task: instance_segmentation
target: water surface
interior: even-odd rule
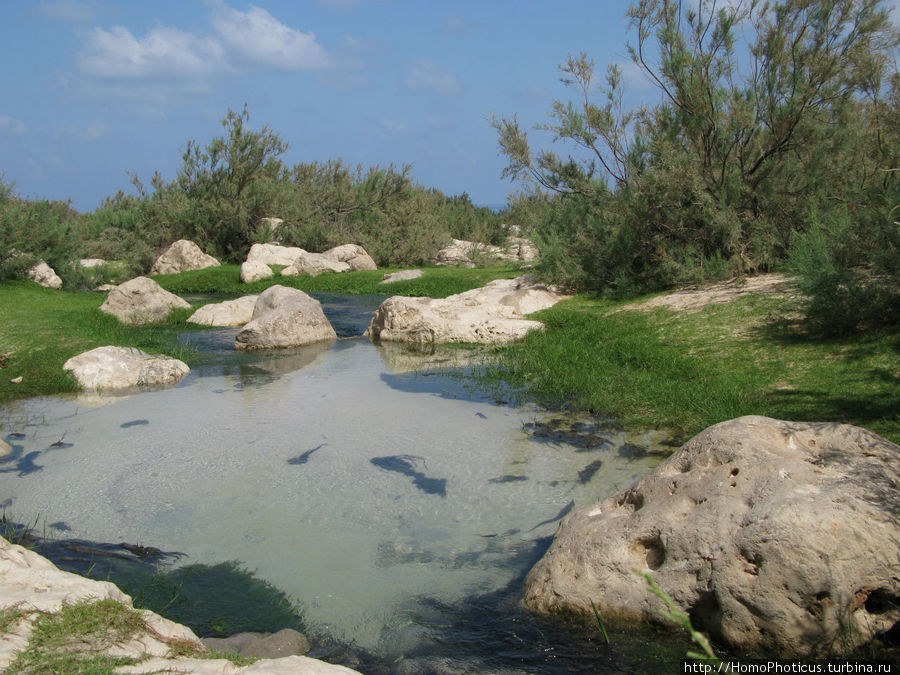
[[[216,563],[236,559],[300,601],[309,627],[392,662],[460,638],[459,614],[487,612],[478,600],[506,589],[502,606],[518,595],[523,574],[546,547],[562,515],[574,506],[591,503],[630,483],[661,461],[652,451],[661,437],[605,431],[588,443],[572,443],[553,434],[537,434],[549,416],[536,408],[501,405],[435,370],[433,363],[455,360],[454,352],[423,357],[395,348],[380,348],[359,337],[278,354],[234,354],[228,346],[235,331],[213,330],[189,336],[191,341],[221,358],[208,358],[175,388],[124,397],[48,397],[15,402],[0,408],[1,431],[15,452],[0,462],[0,499],[9,499],[8,513],[22,521],[65,522],[67,536],[113,542],[134,542],[187,553],[186,562]],[[424,369],[409,372],[418,361]]]

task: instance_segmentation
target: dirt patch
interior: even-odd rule
[[[780,274],[766,274],[716,284],[702,288],[681,290],[647,300],[626,305],[622,309],[642,311],[650,311],[660,306],[677,311],[693,312],[711,304],[727,303],[737,298],[752,294],[785,294],[796,291],[792,277]]]

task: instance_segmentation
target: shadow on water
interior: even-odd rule
[[[446,479],[438,479],[429,477],[417,469],[419,465],[427,469],[424,458],[410,455],[399,455],[373,458],[369,461],[375,466],[384,470],[399,473],[413,478],[413,485],[426,494],[434,494],[446,498]]]

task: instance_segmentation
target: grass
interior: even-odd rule
[[[371,271],[360,271],[337,274],[324,274],[314,277],[302,275],[282,277],[277,271],[274,277],[247,284],[240,282],[240,267],[234,264],[222,266],[170,275],[161,275],[152,277],[168,291],[181,295],[188,295],[194,293],[219,293],[233,295],[259,293],[272,285],[279,284],[303,290],[363,295],[394,295],[444,297],[479,287],[497,278],[511,278],[523,273],[521,268],[506,265],[475,269],[444,267],[420,267],[424,275],[417,279],[386,284],[380,283],[385,274],[404,268],[387,268]]]
[[[79,389],[76,380],[61,367],[71,356],[99,346],[112,345],[135,347],[151,353],[166,353],[181,358],[190,356],[174,346],[177,333],[200,328],[184,322],[190,310],[176,310],[168,322],[146,326],[129,326],[98,310],[105,297],[102,293],[72,293],[47,289],[26,281],[0,282],[0,356],[4,357],[0,363],[0,401],[73,391]],[[23,377],[20,383],[10,382],[16,377]]]
[[[136,664],[137,660],[127,657],[113,657],[103,652],[148,632],[152,633],[140,612],[126,605],[111,599],[87,599],[63,606],[55,613],[39,614],[33,622],[33,628],[27,645],[5,672],[10,675],[20,675],[44,673],[77,673],[85,675],[111,675],[118,666]],[[175,640],[168,644],[171,656],[207,659],[226,659],[239,666],[255,663],[255,658],[208,650],[189,641]],[[28,613],[16,608],[0,610],[0,635],[9,633]]]
[[[493,350],[497,361],[483,369],[486,379],[510,384],[519,398],[531,398],[555,407],[562,406],[614,417],[631,428],[665,427],[687,437],[712,424],[751,413],[792,420],[845,422],[864,426],[895,442],[900,442],[900,331],[875,331],[859,336],[826,340],[809,336],[793,321],[799,300],[758,294],[690,313],[659,309],[649,313],[623,310],[623,304],[579,296],[533,316],[546,324],[547,330],[530,334],[523,342]]]

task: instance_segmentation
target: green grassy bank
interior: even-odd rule
[[[872,430],[900,443],[900,332],[883,329],[847,337],[823,339],[808,335],[797,321],[800,301],[794,296],[754,295],[691,312],[660,309],[649,312],[630,311],[626,305],[580,295],[534,316],[548,326],[520,343],[492,350],[496,361],[484,367],[483,375],[500,386],[511,387],[518,398],[610,416],[629,427],[667,427],[685,438],[714,423],[749,413],[794,420],[849,422]],[[191,364],[194,354],[174,347],[176,334],[200,328],[184,322],[190,311],[175,312],[167,323],[131,328],[98,311],[103,294],[50,291],[29,282],[0,282],[0,401],[75,390],[75,381],[60,368],[68,357],[97,346],[113,344],[172,354]],[[344,293],[424,295],[442,297],[521,273],[511,266],[480,269],[426,268],[423,278],[389,285],[378,284],[387,270],[307,277],[277,277],[252,284],[240,284],[238,266],[222,267],[156,278],[166,289],[184,295],[213,292],[232,295],[257,292],[277,282],[306,290]],[[19,385],[9,380],[22,375]]]
[[[532,316],[546,323],[547,331],[531,333],[523,342],[495,350],[498,362],[485,368],[486,377],[510,384],[520,397],[610,416],[632,427],[668,427],[686,438],[712,424],[746,414],[760,414],[788,420],[845,422],[863,426],[900,443],[900,332],[881,330],[848,337],[824,339],[808,335],[793,319],[799,310],[799,299],[756,294],[691,312],[656,309],[649,313],[627,309],[627,305],[579,296]]]

